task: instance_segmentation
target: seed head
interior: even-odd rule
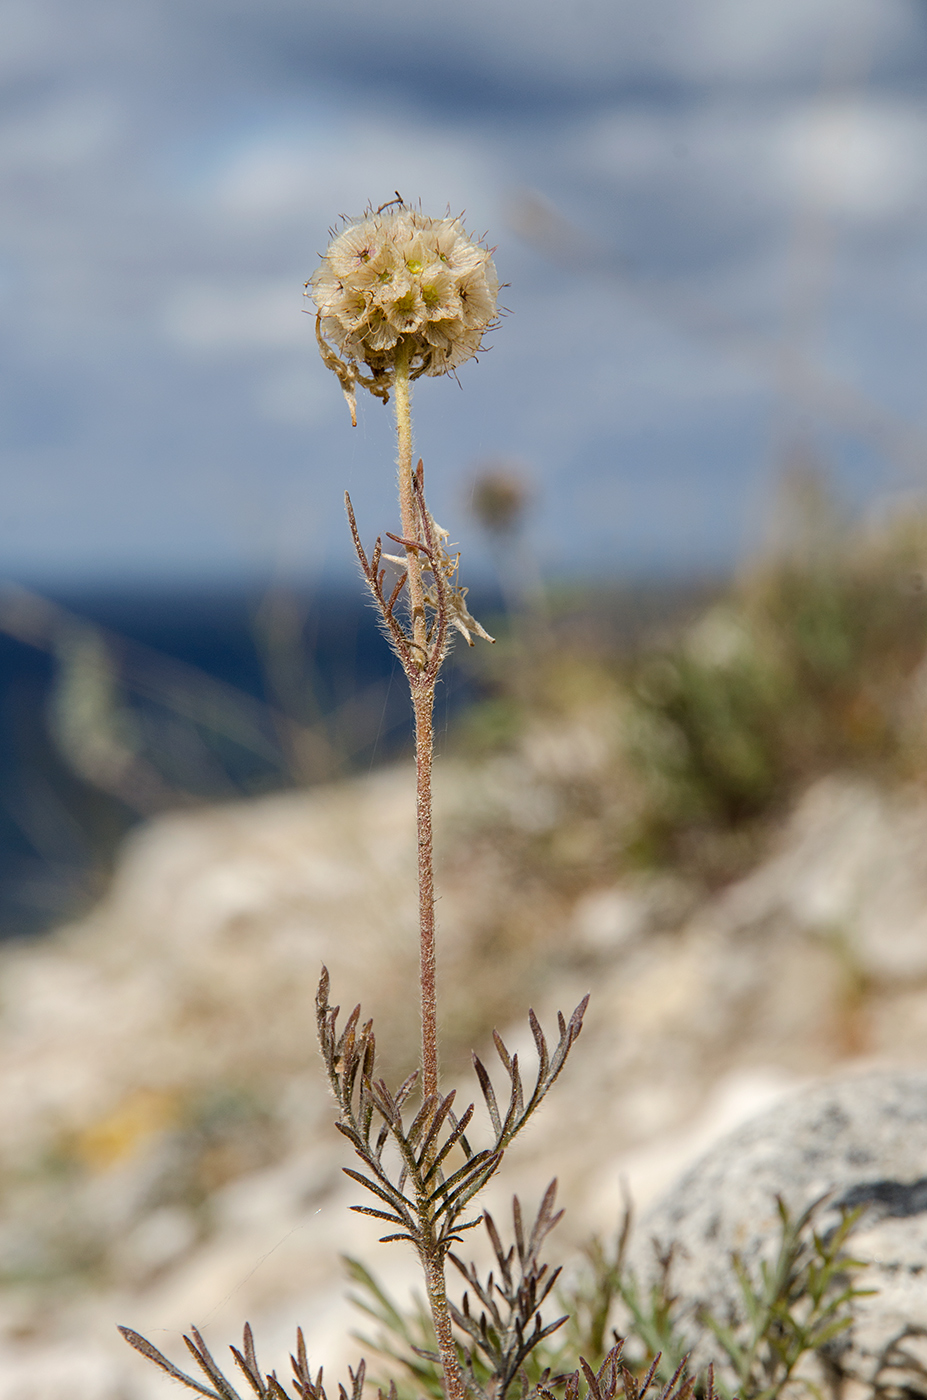
[[[495,324],[499,283],[490,251],[467,236],[458,218],[434,219],[404,205],[375,212],[369,209],[361,219],[349,223],[333,237],[320,266],[305,286],[317,308],[317,337],[324,362],[338,375],[355,420],[355,387],[358,382],[386,403],[393,380],[399,352],[410,357],[410,377],[446,374],[480,351],[484,332]],[[367,377],[360,369],[361,363],[371,372]]]

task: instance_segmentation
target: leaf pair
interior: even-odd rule
[[[352,1144],[366,1170],[343,1169],[378,1200],[378,1204],[351,1207],[396,1227],[384,1240],[408,1240],[416,1246],[423,1261],[441,1265],[452,1244],[479,1220],[461,1221],[466,1207],[496,1171],[506,1148],[528,1120],[555,1081],[580,1031],[588,997],[579,1004],[568,1022],[558,1013],[559,1039],[552,1054],[535,1014],[528,1015],[538,1055],[537,1076],[527,1098],[517,1056],[510,1056],[500,1036],[494,1033],[495,1046],[509,1081],[508,1103],[503,1117],[488,1071],[475,1055],[474,1065],[495,1136],[491,1146],[475,1151],[466,1135],[475,1111],[472,1103],[458,1119],[454,1111],[455,1092],[426,1096],[407,1127],[403,1113],[419,1077],[413,1073],[394,1093],[376,1074],[376,1048],[371,1021],[362,1024],[360,1006],[354,1007],[339,1035],[338,1008],[329,1004],[330,979],[324,967],[316,1000],[319,1043],[340,1112],[337,1126]],[[447,1174],[447,1160],[456,1148],[463,1154],[464,1163]],[[383,1155],[391,1142],[395,1156]]]
[[[510,1083],[509,1101],[503,1118],[489,1074],[480,1059],[474,1053],[473,1064],[496,1137],[493,1151],[500,1152],[505,1149],[529,1119],[560,1074],[570,1050],[581,1032],[583,1019],[589,1000],[587,994],[574,1011],[568,1023],[558,1011],[559,1040],[552,1056],[549,1051],[547,1042],[534,1011],[529,1009],[528,1017],[538,1056],[538,1069],[534,1088],[526,1103],[517,1054],[510,1056],[500,1036],[493,1031],[494,1044]]]
[[[213,1385],[205,1385],[172,1364],[158,1349],[132,1329],[120,1326],[120,1331],[127,1342],[171,1377],[193,1391],[212,1400],[242,1400],[241,1396],[217,1365],[197,1328],[191,1328],[192,1337],[184,1336],[184,1342],[203,1374]],[[274,1373],[264,1374],[257,1361],[251,1326],[245,1324],[242,1348],[230,1347],[236,1363],[258,1400],[293,1400]],[[297,1353],[290,1356],[295,1378],[291,1382],[296,1400],[327,1400],[320,1369],[314,1379],[310,1372],[303,1334],[300,1328],[297,1332]],[[361,1360],[356,1373],[349,1369],[351,1395],[339,1384],[339,1400],[362,1400],[365,1377],[365,1364]],[[391,1387],[390,1400],[395,1396],[395,1389]]]
[[[540,1310],[562,1272],[541,1262],[540,1249],[545,1239],[562,1217],[563,1211],[554,1213],[556,1180],[548,1187],[529,1235],[525,1235],[519,1198],[512,1200],[515,1244],[505,1251],[492,1217],[486,1212],[483,1217],[497,1262],[498,1277],[491,1271],[483,1282],[473,1265],[466,1266],[456,1255],[449,1256],[483,1307],[479,1317],[470,1312],[469,1294],[465,1292],[460,1309],[451,1304],[451,1314],[455,1323],[487,1361],[492,1386],[480,1386],[475,1370],[473,1352],[468,1358],[468,1371],[472,1389],[486,1396],[503,1397],[539,1344],[567,1320],[563,1315],[545,1326]]]

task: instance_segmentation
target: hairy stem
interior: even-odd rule
[[[428,633],[422,577],[422,555],[407,543],[406,548],[407,584],[411,615],[412,664],[404,661],[414,710],[417,788],[416,795],[420,941],[420,966],[422,1094],[437,1103],[439,1065],[438,1060],[432,810],[433,717],[436,669],[429,666]],[[443,1368],[445,1400],[466,1400],[466,1389],[456,1350],[446,1290],[444,1251],[436,1241],[424,1196],[418,1203],[423,1214],[423,1234],[418,1244],[425,1274],[430,1310]],[[403,539],[410,541],[422,540],[422,518],[413,483],[410,393],[410,348],[401,347],[396,357],[394,387],[398,451],[398,485]]]
[[[434,682],[425,684],[410,677],[415,723],[417,786],[417,821],[420,933],[420,973],[423,1097],[438,1100],[438,1054],[436,1000],[436,971],[431,778],[432,774]],[[432,1237],[422,1252],[430,1309],[443,1367],[445,1400],[465,1400],[466,1392],[454,1341],[446,1291],[444,1254]]]
[[[419,901],[422,1092],[425,1099],[438,1097],[438,1063],[432,809],[433,716],[435,680],[422,674],[428,660],[427,627],[420,555],[412,548],[406,547],[407,579],[416,670],[407,669],[414,712],[417,786],[416,798]],[[400,350],[396,362],[394,386],[398,452],[398,483],[403,538],[409,540],[421,539],[421,520],[413,489],[409,351]],[[446,1400],[465,1400],[466,1392],[454,1342],[446,1291],[444,1255],[434,1240],[422,1253],[429,1303],[443,1368]]]
[[[420,937],[420,969],[423,1094],[426,1098],[438,1094],[438,1056],[436,1000],[436,971],[432,812],[433,711],[434,686],[413,689],[417,780],[417,825]]]
[[[398,443],[398,481],[402,534],[406,540],[420,538],[420,525],[413,491],[412,468],[412,438],[410,396],[410,370],[411,346],[402,346],[397,353],[394,384],[395,412]],[[424,666],[426,659],[426,621],[420,559],[416,551],[406,547],[407,581],[411,612],[413,638],[419,669]]]
[[[436,1252],[435,1257],[423,1260],[430,1307],[444,1375],[444,1388],[446,1400],[465,1400],[466,1389],[453,1336],[446,1290],[443,1256]]]

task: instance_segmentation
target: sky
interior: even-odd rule
[[[433,510],[478,577],[489,557],[468,504],[475,478],[501,463],[529,488],[528,540],[548,576],[707,574],[732,567],[766,535],[784,467],[818,463],[854,509],[887,509],[920,490],[927,461],[927,0],[469,0],[465,6],[394,0],[0,0],[0,456],[0,575],[35,584],[225,582],[276,575],[347,580],[353,568],[341,501],[350,489],[366,538],[396,525],[391,412],[369,397],[353,430],[336,381],[320,362],[302,292],[335,223],[400,194],[435,215],[465,211],[466,226],[495,246],[506,314],[479,361],[416,388],[415,423]]]

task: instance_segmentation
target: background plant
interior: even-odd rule
[[[668,870],[709,887],[738,876],[758,855],[768,832],[812,780],[838,770],[889,784],[921,779],[927,767],[925,711],[927,519],[919,512],[862,524],[848,520],[819,478],[785,486],[791,517],[786,544],[772,546],[745,565],[738,579],[681,596],[666,595],[660,609],[654,596],[632,590],[586,595],[550,590],[547,603],[553,639],[527,693],[508,674],[508,653],[473,660],[486,674],[487,702],[462,718],[457,745],[462,753],[534,752],[556,732],[597,751],[593,763],[566,762],[547,780],[560,814],[556,827],[534,833],[498,831],[497,844],[515,847],[520,868],[540,870],[570,898],[593,885],[636,871]]]
[[[655,1244],[653,1281],[644,1286],[627,1267],[625,1253],[632,1223],[629,1209],[612,1244],[595,1237],[584,1249],[582,1265],[567,1276],[554,1279],[556,1301],[564,1314],[562,1328],[550,1329],[530,1356],[527,1373],[536,1385],[544,1375],[571,1375],[584,1356],[592,1367],[600,1366],[622,1332],[624,1357],[631,1368],[669,1382],[694,1348],[714,1350],[718,1371],[695,1380],[697,1395],[707,1394],[716,1384],[721,1395],[749,1400],[775,1400],[802,1374],[799,1388],[814,1393],[816,1382],[806,1363],[822,1357],[826,1368],[828,1350],[853,1323],[855,1300],[869,1293],[856,1285],[862,1265],[846,1248],[861,1211],[842,1209],[836,1225],[824,1226],[827,1198],[821,1198],[796,1215],[780,1197],[778,1204],[779,1236],[771,1256],[750,1268],[738,1253],[730,1258],[737,1302],[723,1319],[703,1309],[696,1318],[697,1337],[681,1317],[686,1303],[673,1289],[673,1249]],[[379,1384],[395,1388],[402,1400],[441,1394],[441,1378],[432,1358],[428,1315],[424,1307],[399,1307],[360,1261],[348,1259],[346,1265],[355,1289],[352,1300],[376,1326],[374,1334],[360,1336],[368,1352],[380,1354]]]

